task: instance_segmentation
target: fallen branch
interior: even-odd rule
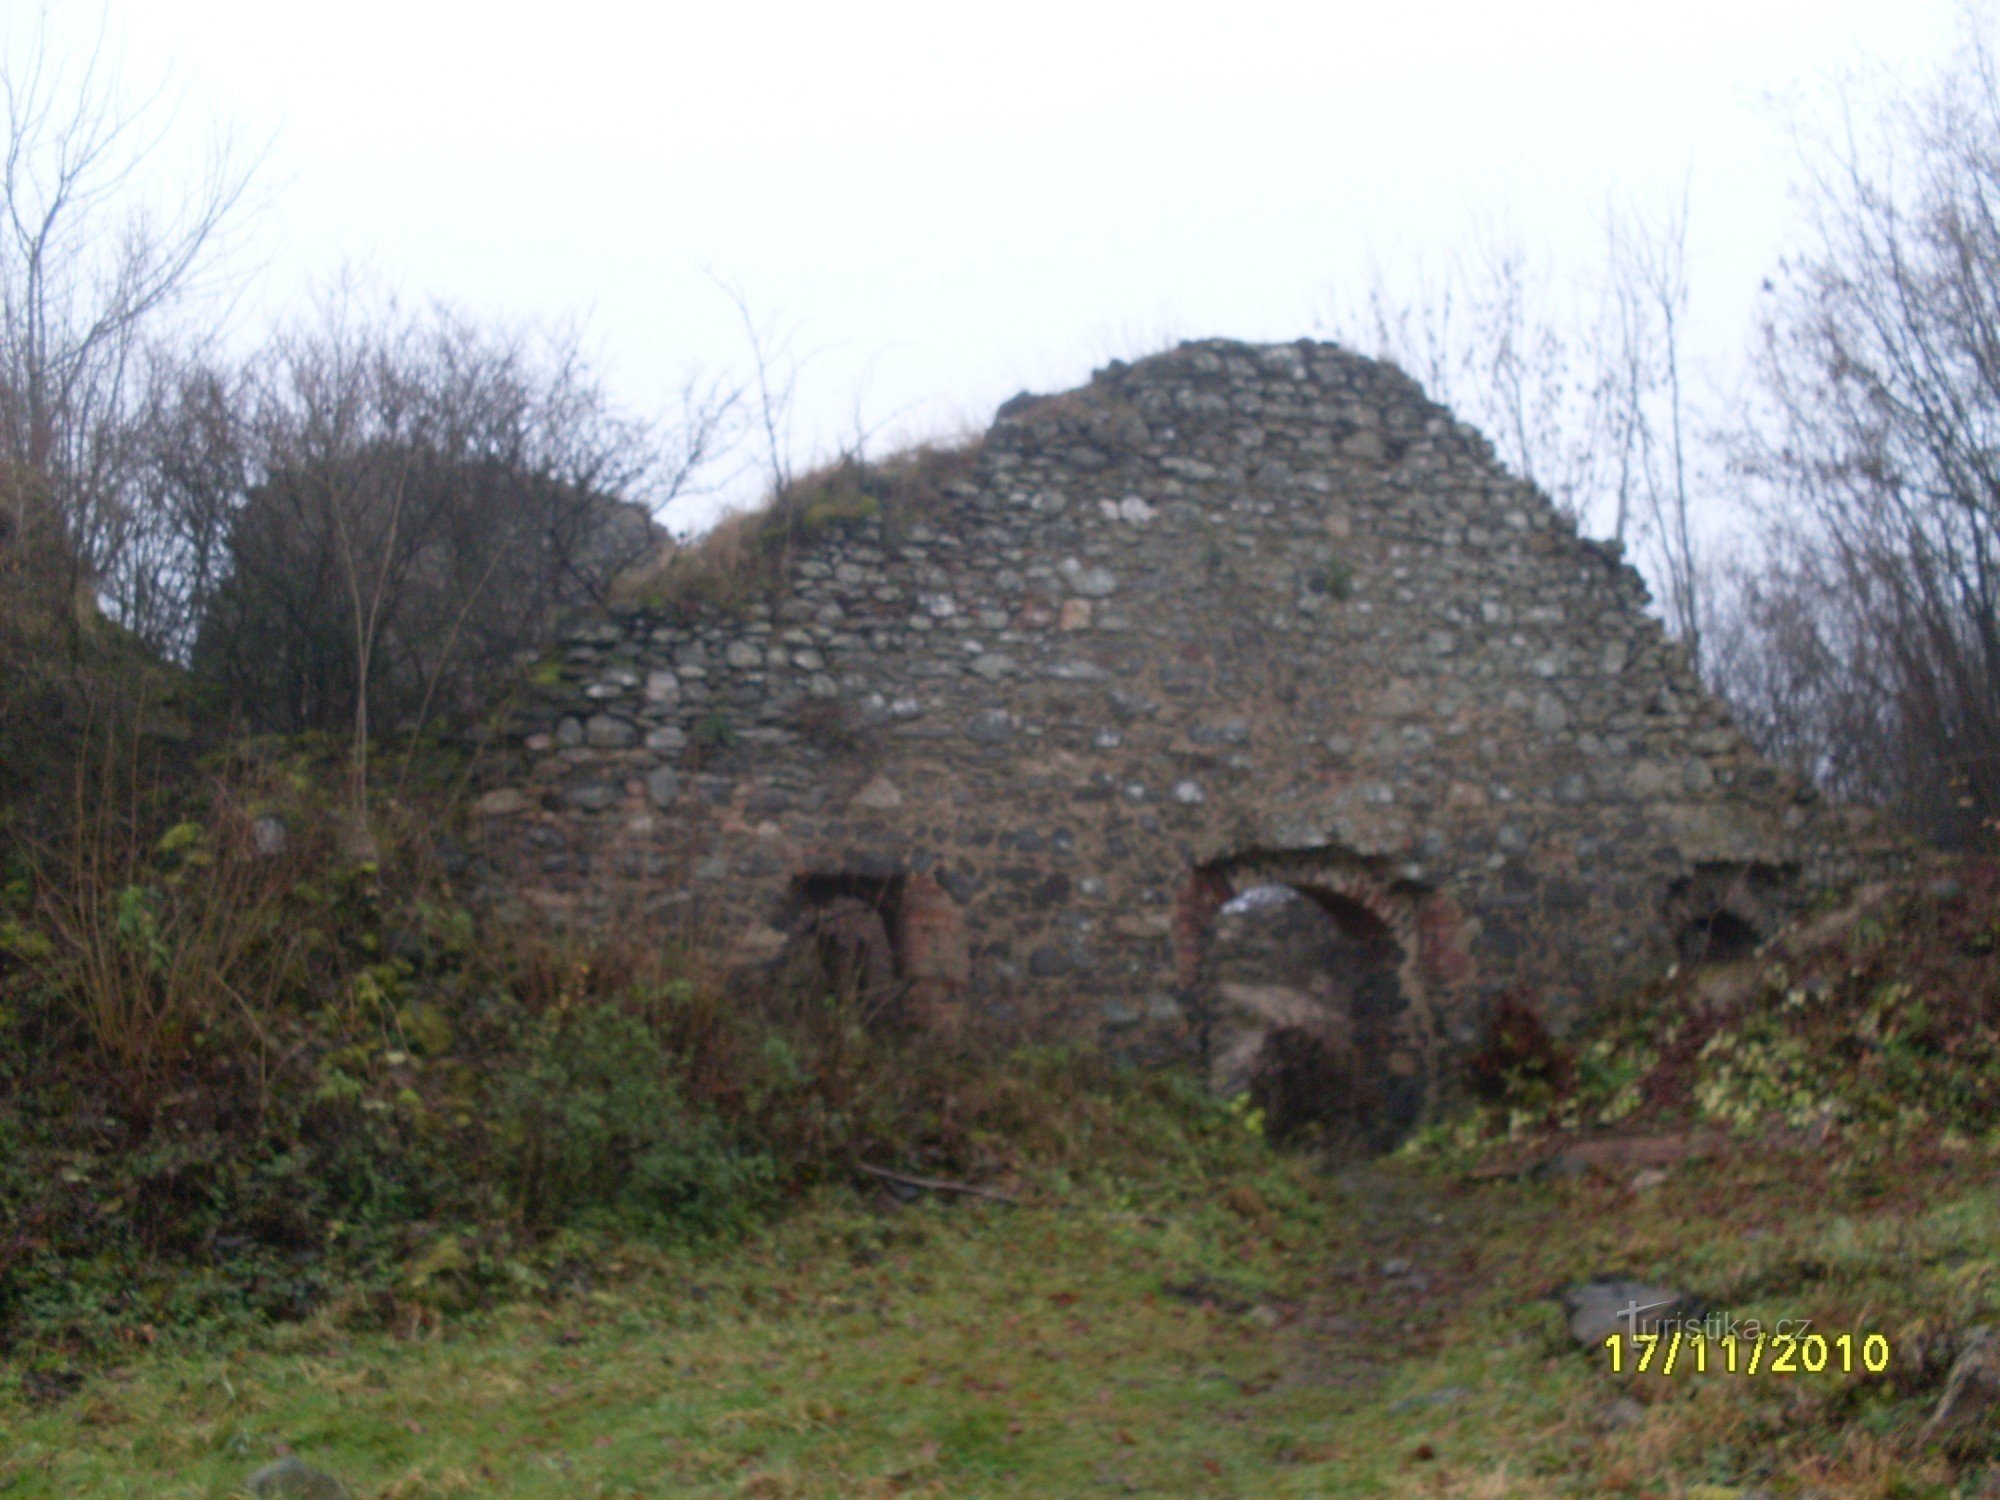
[[[857,1163],[859,1170],[885,1181],[921,1190],[973,1195],[1011,1204],[1018,1204],[1021,1200],[1012,1195],[993,1189],[953,1181],[913,1176],[865,1163]]]

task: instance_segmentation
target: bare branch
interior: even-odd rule
[[[1807,248],[1786,262],[1770,291],[1757,354],[1760,403],[1737,446],[1738,466],[1761,487],[1771,569],[1757,587],[1738,584],[1729,686],[1767,742],[1841,791],[1891,802],[1951,843],[1988,839],[2000,810],[2000,95],[1991,47],[1969,14],[1961,64],[1924,93],[1894,98],[1878,123],[1864,128],[1844,99],[1828,129],[1798,128],[1806,174]]]
[[[92,592],[144,635],[161,623],[144,612],[173,591],[131,565],[138,556],[169,567],[165,529],[141,485],[138,428],[158,382],[153,373],[169,322],[213,289],[208,279],[223,266],[229,230],[246,212],[257,163],[218,139],[198,177],[177,199],[162,201],[156,189],[178,111],[167,82],[126,102],[105,21],[80,56],[57,54],[44,8],[8,38],[0,63],[0,407],[0,459],[17,477],[5,492],[14,534],[67,561],[63,598]],[[181,342],[198,346],[201,334],[181,329]]]

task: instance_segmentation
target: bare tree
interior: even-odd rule
[[[134,413],[135,462],[128,484],[137,521],[107,574],[99,580],[99,593],[111,601],[120,622],[169,659],[186,661],[200,625],[229,573],[228,539],[238,499],[247,485],[250,458],[247,413],[250,390],[245,371],[195,353],[178,355],[162,350],[150,359],[143,396]]]
[[[1711,675],[1747,735],[1765,754],[1844,799],[1883,803],[1900,801],[1895,758],[1880,751],[1901,736],[1883,640],[1870,626],[1865,610],[1847,607],[1839,582],[1824,571],[1825,558],[1812,548],[1786,547],[1775,537],[1760,540],[1750,555],[1717,572],[1707,638]]]
[[[1592,526],[1600,499],[1606,402],[1584,359],[1594,334],[1595,307],[1586,315],[1562,289],[1574,283],[1506,233],[1484,227],[1439,267],[1409,260],[1406,285],[1393,285],[1381,266],[1374,267],[1361,304],[1336,316],[1335,335],[1398,363],[1436,399],[1485,432],[1509,467],[1547,493],[1557,508],[1581,526]]]
[[[1781,731],[1815,752],[1838,783],[1894,801],[1937,836],[1956,843],[1984,837],[2000,814],[2000,91],[1988,42],[1974,34],[1960,64],[1925,94],[1895,101],[1878,125],[1863,129],[1844,106],[1834,130],[1806,140],[1808,242],[1772,283],[1757,361],[1763,406],[1740,454],[1746,471],[1763,483],[1766,527],[1781,565],[1763,602],[1791,623],[1759,637],[1785,676],[1823,668],[1828,686],[1803,700],[1774,706],[1801,719]]]
[[[1336,319],[1337,334],[1398,362],[1442,402],[1486,433],[1504,463],[1543,491],[1580,529],[1597,532],[1633,549],[1654,583],[1669,625],[1701,670],[1703,566],[1695,505],[1697,464],[1684,351],[1688,289],[1685,269],[1686,196],[1656,221],[1613,206],[1606,212],[1603,262],[1587,274],[1568,273],[1505,234],[1485,228],[1436,272],[1417,264],[1407,287],[1394,287],[1378,266],[1360,303]]]
[[[208,284],[221,262],[226,231],[244,208],[256,163],[220,140],[186,190],[167,203],[147,191],[165,154],[173,112],[164,92],[122,103],[104,27],[80,57],[58,56],[43,10],[0,63],[0,420],[0,454],[11,476],[4,495],[13,543],[67,566],[66,595],[114,576],[144,517],[136,514],[134,416],[143,399],[154,336]]]
[[[711,280],[730,301],[737,314],[752,358],[751,384],[755,397],[750,419],[756,424],[771,497],[784,496],[795,480],[795,442],[792,428],[798,379],[806,361],[795,352],[796,330],[757,320],[740,285],[712,272]]]
[[[221,576],[205,601],[192,659],[257,723],[282,730],[343,728],[349,737],[353,828],[366,829],[371,739],[383,729],[415,732],[441,708],[460,718],[522,653],[538,648],[558,614],[604,602],[612,580],[663,540],[650,516],[695,483],[724,429],[735,393],[717,384],[689,383],[677,424],[639,423],[610,406],[572,334],[481,326],[437,307],[416,315],[364,303],[350,291],[331,297],[316,320],[283,333],[243,379],[234,446],[175,428],[181,471],[225,487],[221,495],[190,492],[184,508],[199,521],[226,516]]]
[[[1681,642],[1697,675],[1704,675],[1705,570],[1692,498],[1696,463],[1682,338],[1690,296],[1685,268],[1687,201],[1685,189],[1680,201],[1654,223],[1615,208],[1607,213],[1606,296],[1609,310],[1598,345],[1599,372],[1593,383],[1601,402],[1600,430],[1611,460],[1602,472],[1614,511],[1614,538],[1635,541],[1673,635]]]

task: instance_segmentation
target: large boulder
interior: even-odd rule
[[[338,1479],[306,1464],[294,1455],[287,1455],[254,1471],[245,1483],[246,1492],[260,1500],[349,1500],[349,1492]]]

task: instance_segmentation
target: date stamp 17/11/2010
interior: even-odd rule
[[[1697,1325],[1640,1332],[1611,1334],[1603,1342],[1613,1374],[1718,1374],[1735,1376],[1876,1375],[1886,1372],[1892,1355],[1888,1338],[1880,1333],[1757,1332],[1753,1335],[1730,1332],[1714,1338]]]

